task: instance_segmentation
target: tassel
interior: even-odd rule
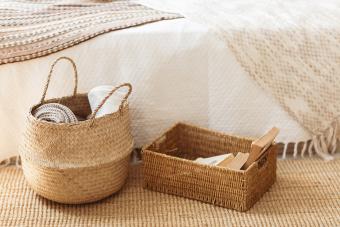
[[[304,155],[307,149],[308,141],[303,141],[303,147],[301,151],[301,157],[304,157]]]
[[[293,157],[296,158],[298,153],[298,147],[299,143],[294,143],[294,150]]]
[[[285,142],[287,143],[283,143],[284,147],[283,146],[282,158],[281,156],[282,159],[286,159],[286,157],[288,150],[288,144],[290,143]]]
[[[313,150],[312,149],[322,158],[327,161],[331,161],[335,158],[331,155],[334,155],[337,149],[338,139],[337,140],[338,121],[334,120],[327,129],[322,132],[315,134],[313,137],[310,145],[309,150]]]

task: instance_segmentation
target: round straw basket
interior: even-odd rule
[[[128,167],[133,144],[133,139],[130,130],[129,113],[127,99],[131,92],[132,88],[130,84],[123,84],[117,87],[110,92],[92,114],[88,100],[87,94],[77,94],[78,75],[75,63],[70,58],[62,57],[53,62],[40,103],[32,107],[27,120],[27,124],[22,145],[20,149],[23,171],[28,184],[39,194],[44,197],[61,203],[76,204],[96,201],[106,197],[118,191],[124,184],[128,174]],[[75,85],[73,96],[64,97],[56,99],[45,100],[46,94],[54,67],[59,60],[67,60],[72,63],[75,73]],[[87,120],[76,123],[63,123],[59,124],[40,120],[34,117],[31,112],[44,103],[59,103],[71,109],[76,115],[85,119],[89,116]],[[117,112],[100,117],[95,118],[98,111],[112,94],[122,87],[127,87],[128,91]]]

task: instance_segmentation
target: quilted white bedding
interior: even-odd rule
[[[131,82],[134,88],[130,101],[133,133],[135,138],[135,145],[140,146],[151,141],[157,135],[177,121],[184,121],[227,132],[248,136],[258,136],[274,125],[282,129],[277,141],[290,142],[300,141],[309,139],[310,135],[277,104],[273,98],[259,88],[255,82],[249,78],[224,44],[215,38],[207,28],[184,19],[178,19],[170,21],[163,21],[106,34],[71,48],[46,57],[18,63],[4,65],[0,66],[0,160],[16,154],[24,124],[25,116],[30,106],[39,101],[49,68],[53,60],[60,56],[69,56],[77,62],[79,70],[79,88],[81,92],[86,92],[94,86],[106,84],[117,84],[123,82]],[[51,84],[48,96],[55,97],[71,94],[73,84],[71,67],[63,63],[58,68]]]

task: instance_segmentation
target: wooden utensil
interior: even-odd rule
[[[245,153],[239,152],[238,153],[230,162],[225,165],[226,168],[234,170],[240,170],[244,165],[248,159],[249,157],[249,153]]]
[[[279,129],[275,127],[274,127],[269,131],[265,134],[265,135],[258,139],[252,142],[251,146],[251,150],[249,154],[249,156],[246,162],[242,168],[243,169],[247,169],[250,165],[261,157],[261,156],[269,147],[274,141],[275,137],[278,135],[279,131]]]

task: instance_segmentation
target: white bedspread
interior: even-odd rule
[[[134,90],[130,100],[133,133],[135,137],[136,147],[149,142],[157,135],[177,121],[184,121],[236,134],[250,136],[258,136],[274,125],[282,129],[277,141],[299,141],[309,139],[309,133],[299,125],[276,103],[274,99],[263,91],[249,78],[230,53],[226,46],[214,37],[208,29],[183,19],[164,21],[106,34],[74,47],[43,58],[17,63],[0,66],[0,160],[6,157],[17,154],[17,150],[24,124],[25,116],[30,106],[39,101],[50,65],[54,59],[63,55],[71,57],[77,62],[79,70],[79,87],[81,92],[85,92],[97,85],[127,82],[132,83]],[[57,69],[48,93],[49,97],[57,97],[71,93],[73,83],[71,67],[63,63]]]

